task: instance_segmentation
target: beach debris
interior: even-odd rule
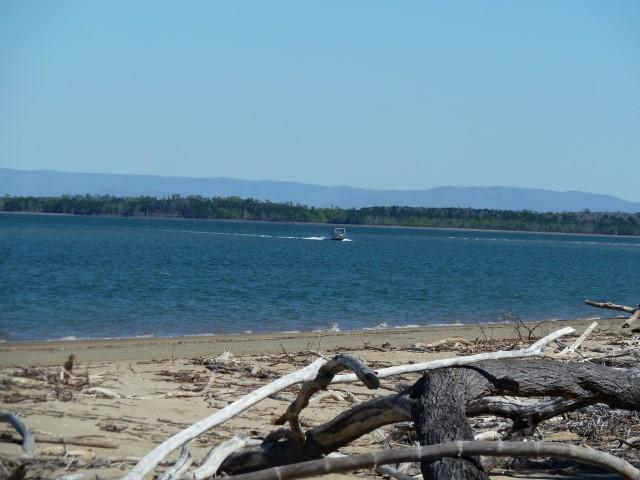
[[[229,350],[225,350],[224,352],[214,359],[214,362],[225,363],[232,362],[234,358],[234,356],[233,352]]]
[[[192,473],[190,478],[194,480],[203,480],[214,476],[222,463],[229,455],[238,450],[247,446],[256,446],[262,443],[260,440],[251,439],[244,435],[239,435],[221,443],[211,450],[203,464]]]
[[[33,453],[35,442],[35,438],[20,417],[14,414],[6,411],[0,411],[0,421],[11,424],[20,435],[22,439],[20,443],[25,454],[30,455]]]
[[[590,300],[585,300],[584,303],[591,306],[599,308],[607,309],[629,313],[630,315],[625,321],[622,326],[622,328],[628,328],[636,321],[640,318],[640,303],[634,307],[618,304],[610,302],[598,302]]]
[[[560,355],[565,355],[573,353],[579,348],[586,339],[595,329],[598,325],[598,321],[594,321],[584,332],[571,346],[567,347],[561,351]]]
[[[187,444],[182,446],[180,456],[173,466],[168,469],[158,480],[174,480],[180,478],[181,474],[187,470],[193,462],[193,458]]]
[[[443,339],[427,344],[418,342],[410,346],[411,350],[421,351],[442,350],[456,349],[465,346],[470,346],[474,344],[463,337],[452,337],[450,338]]]
[[[63,366],[63,368],[69,373],[73,372],[72,371],[74,366],[75,356],[74,354],[70,354],[68,358],[65,362]]]
[[[88,395],[97,396],[101,396],[105,398],[116,399],[122,399],[121,395],[111,390],[105,388],[99,387],[90,387],[81,389],[81,393]]]
[[[33,440],[39,444],[44,443],[81,446],[111,449],[120,448],[118,443],[106,440],[81,438],[77,437],[60,437],[51,435],[33,434]],[[4,441],[16,443],[20,443],[22,441],[14,436],[6,435],[2,435],[1,440]]]

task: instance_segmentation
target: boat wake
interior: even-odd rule
[[[239,237],[262,238],[274,238],[281,239],[302,240],[319,241],[330,240],[329,236],[287,236],[279,235],[257,234],[248,233],[226,232],[203,231],[195,230],[182,230],[160,229],[144,229],[154,231],[180,233],[189,234],[210,235],[220,236]],[[341,241],[349,242],[353,240],[346,238]]]

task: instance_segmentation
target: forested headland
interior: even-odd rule
[[[165,198],[159,198],[144,196],[136,197],[86,196],[36,197],[0,197],[0,211],[84,215],[108,215],[146,217],[174,217],[200,219],[222,219],[320,223],[354,225],[404,226],[419,227],[511,230],[520,231],[623,235],[640,235],[640,213],[600,213],[587,211],[577,212],[543,212],[458,208],[438,208],[390,206],[345,209],[341,208],[318,208],[290,203],[277,203],[253,199],[190,196],[184,197],[176,195]]]

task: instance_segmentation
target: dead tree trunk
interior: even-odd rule
[[[425,376],[414,388],[411,395],[413,401],[412,415],[417,435],[421,445],[434,445],[456,440],[473,440],[473,432],[466,416],[466,404],[468,395],[466,382],[470,372],[459,369],[442,369]],[[455,458],[447,457],[431,462],[425,461],[421,462],[421,470],[425,479],[441,479],[486,480],[488,477],[482,468],[479,458],[474,456],[462,456]]]

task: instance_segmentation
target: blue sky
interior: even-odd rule
[[[376,188],[418,189],[444,185],[503,185],[607,193],[640,202],[640,2],[604,0],[402,2],[350,1],[191,2],[131,1],[24,1],[0,2],[0,166],[7,168],[267,179]]]

